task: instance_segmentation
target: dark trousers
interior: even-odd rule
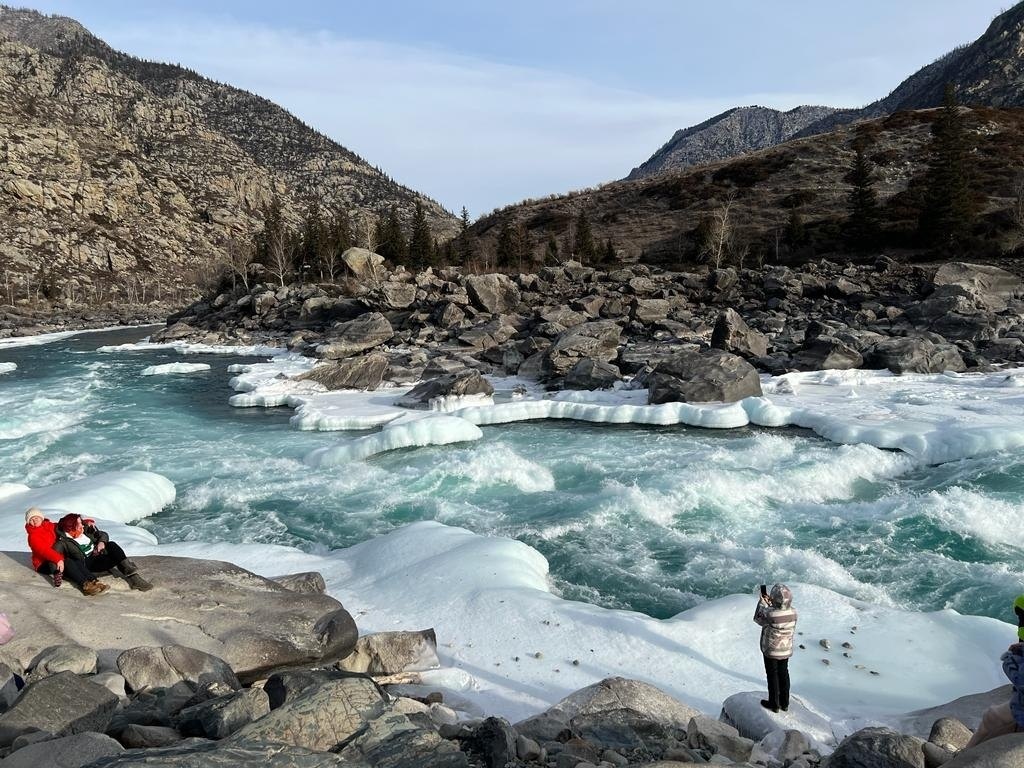
[[[84,559],[73,559],[65,556],[64,563],[64,577],[80,587],[87,582],[95,579],[94,575],[89,569]],[[46,575],[52,575],[57,571],[56,564],[46,561],[37,569],[39,573]]]
[[[95,548],[91,555],[87,558],[87,562],[91,571],[96,572],[103,572],[112,570],[125,560],[127,556],[119,545],[112,541],[105,543],[103,552],[99,553],[95,553]]]
[[[768,693],[768,701],[771,706],[784,709],[788,708],[790,700],[790,678],[788,668],[788,659],[775,659],[764,656]]]

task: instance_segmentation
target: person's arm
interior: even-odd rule
[[[1018,643],[1011,646],[1001,657],[1003,671],[1011,683],[1017,686],[1024,684],[1024,665],[1023,667],[1024,657],[1020,654],[1024,653],[1024,644]]]
[[[109,535],[96,527],[95,520],[89,519],[83,519],[83,525],[84,531],[86,534],[94,544],[109,542]]]
[[[42,559],[54,563],[58,568],[58,570],[63,571],[63,564],[64,556],[54,548],[55,540],[54,544],[44,545],[38,538],[29,537],[28,541],[31,552]]]
[[[770,619],[768,615],[769,610],[769,606],[764,600],[759,598],[753,619],[754,622],[763,627],[768,625],[770,623]]]

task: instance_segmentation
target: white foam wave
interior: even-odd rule
[[[410,447],[438,446],[461,442],[478,440],[484,435],[479,428],[465,420],[450,416],[433,414],[411,421],[387,424],[380,432],[333,446],[316,449],[305,456],[305,462],[314,467],[330,466],[361,460],[380,453]]]
[[[502,445],[487,445],[466,455],[451,458],[446,462],[441,470],[446,475],[465,478],[482,487],[493,485],[509,485],[524,493],[550,492],[555,490],[554,476],[548,468],[524,457],[514,450]]]
[[[961,487],[954,487],[941,492],[935,490],[927,494],[923,508],[926,514],[935,520],[945,529],[981,540],[986,543],[1011,546],[1019,549],[1024,547],[1020,534],[1021,507],[1019,503],[1007,502],[986,494]]]
[[[9,362],[0,362],[0,374],[10,373],[17,370],[17,364]]]
[[[141,371],[142,376],[162,375],[173,374],[187,374],[208,371],[212,368],[209,364],[201,363],[169,363],[160,365],[148,366]]]

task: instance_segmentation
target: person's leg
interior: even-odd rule
[[[788,709],[790,701],[790,679],[788,667],[789,658],[778,661],[779,696],[778,701],[779,707],[784,711]]]
[[[762,701],[762,705],[773,710],[778,708],[779,704],[779,689],[778,660],[765,656],[764,661],[766,674],[768,693],[768,700]]]
[[[81,589],[87,583],[95,580],[95,577],[86,564],[84,560],[76,560],[69,558],[65,558],[64,563],[64,577],[71,581]]]
[[[964,749],[968,749],[996,737],[1017,732],[1016,723],[1011,712],[1009,702],[989,707],[984,713],[978,728]]]
[[[112,571],[126,561],[126,556],[122,548],[113,541],[104,544],[104,548],[102,552],[92,554],[89,558],[90,569],[96,572]]]
[[[147,591],[152,589],[152,584],[142,577],[135,562],[128,558],[122,549],[115,542],[108,542],[107,547],[110,547],[110,557],[115,560],[117,569],[122,573],[132,590]]]
[[[44,561],[37,570],[37,572],[43,575],[52,577],[54,587],[60,587],[62,583],[63,577],[58,571],[56,565],[49,561]]]

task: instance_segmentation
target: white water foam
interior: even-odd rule
[[[0,374],[10,373],[17,370],[17,364],[8,362],[0,362]]]

